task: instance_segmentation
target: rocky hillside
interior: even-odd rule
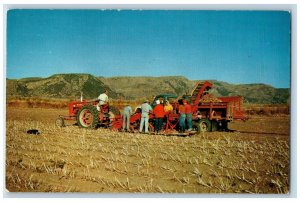
[[[108,78],[102,77],[98,77],[88,74],[57,74],[47,78],[27,78],[16,80],[7,79],[7,97],[13,97],[17,96],[26,97],[55,98],[65,98],[78,99],[80,96],[80,92],[83,92],[84,98],[89,99],[96,98],[104,89],[108,89],[112,98],[122,97],[124,99],[139,99],[150,98],[158,94],[165,93],[169,93],[179,95],[190,93],[197,81],[193,81],[181,76],[157,77],[112,77]],[[244,97],[245,102],[252,103],[262,103],[266,104],[279,103],[288,103],[290,98],[289,89],[277,89],[271,86],[263,84],[242,84],[236,85],[218,81],[211,81],[214,85],[211,93],[217,96],[229,96],[240,95]]]
[[[224,82],[216,81],[211,81],[214,85],[213,89],[211,91],[214,95],[219,96],[230,96],[239,95],[244,97],[244,101],[248,103],[274,104],[283,103],[289,103],[290,99],[290,90],[286,88],[275,88],[269,85],[261,84],[243,84],[235,85]]]
[[[146,97],[152,97],[159,94],[166,93],[171,94],[182,95],[191,92],[192,88],[196,82],[188,80],[187,78],[179,76],[171,76],[167,77],[114,77],[110,78],[98,77],[101,81],[111,87],[112,90],[123,95],[125,99],[135,99],[141,97],[145,98]]]
[[[26,78],[18,80],[13,80],[7,79],[7,97],[15,96],[30,97],[53,98],[72,98],[70,99],[80,98],[81,93],[82,91],[85,98],[90,99],[97,98],[101,92],[103,92],[106,88],[110,93],[110,97],[116,98],[117,94],[97,78],[89,74],[56,74],[47,78]]]

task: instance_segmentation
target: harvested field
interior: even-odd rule
[[[204,133],[187,137],[137,134],[114,132],[107,129],[88,130],[72,126],[61,128],[55,127],[55,120],[59,114],[67,114],[67,110],[57,109],[27,108],[6,107],[6,188],[12,192],[81,192],[116,193],[234,193],[289,193],[290,161],[290,123],[289,116],[256,116],[245,122],[238,122],[230,123],[229,127],[234,132],[220,132]],[[40,135],[30,135],[25,132],[33,127],[41,131]]]

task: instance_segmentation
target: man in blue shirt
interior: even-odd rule
[[[142,112],[141,116],[140,127],[139,132],[142,133],[143,129],[144,125],[145,127],[145,133],[149,133],[148,129],[149,125],[149,112],[152,111],[152,107],[149,105],[149,101],[147,99],[141,106],[141,112]]]

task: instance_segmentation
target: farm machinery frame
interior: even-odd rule
[[[178,97],[176,95],[164,94],[154,97],[153,104],[158,99],[164,102],[168,100],[173,107],[171,112],[166,113],[163,124],[163,133],[168,134],[178,133],[179,127],[179,118],[180,114],[178,112],[179,105],[182,100],[188,100],[192,108],[192,114],[193,128],[191,133],[207,132],[221,130],[228,130],[228,122],[235,120],[246,120],[247,118],[242,109],[243,99],[241,96],[221,97],[214,97],[209,92],[213,85],[211,82],[206,81],[204,82],[198,82],[192,91],[191,94]],[[120,101],[117,109],[113,106],[109,106],[109,104],[103,105],[97,110],[98,100],[88,101],[85,100],[81,101],[74,101],[69,103],[69,116],[60,116],[56,121],[56,125],[61,126],[65,126],[65,120],[71,120],[76,121],[76,123],[79,127],[88,128],[96,128],[102,126],[118,131],[122,129],[123,116],[120,112]],[[136,110],[130,118],[130,125],[131,131],[138,131],[141,117],[141,114],[140,110]],[[153,123],[155,119],[155,117],[151,112],[149,115],[149,132],[154,131]]]

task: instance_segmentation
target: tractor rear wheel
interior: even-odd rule
[[[78,126],[82,127],[83,128],[96,128],[99,122],[99,111],[94,106],[90,105],[84,105],[79,111],[77,115],[77,122]]]
[[[199,122],[199,128],[200,132],[210,132],[211,130],[211,121],[207,119],[201,119]]]

